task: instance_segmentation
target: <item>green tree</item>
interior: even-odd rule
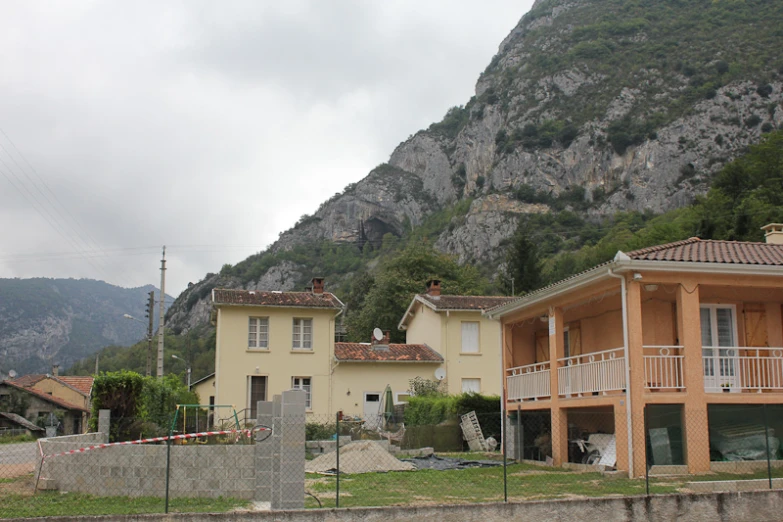
[[[96,429],[99,411],[103,409],[109,409],[111,413],[111,423],[110,440],[115,441],[128,440],[130,436],[130,427],[139,417],[141,401],[141,395],[144,383],[142,376],[137,373],[123,370],[118,372],[104,372],[96,376],[93,384],[92,401],[91,429]]]
[[[426,282],[430,279],[441,279],[444,294],[478,295],[483,292],[487,286],[487,282],[475,267],[468,265],[460,266],[455,259],[450,256],[435,251],[429,243],[422,242],[409,245],[396,256],[381,265],[373,283],[368,289],[361,308],[352,312],[346,320],[349,339],[356,341],[366,341],[375,327],[391,331],[392,342],[404,342],[404,333],[397,330],[397,326],[412,298],[425,289]]]
[[[506,295],[525,293],[540,288],[542,284],[542,268],[537,245],[528,236],[526,223],[520,220],[515,233],[507,247],[506,254],[506,266],[501,278],[501,287]]]

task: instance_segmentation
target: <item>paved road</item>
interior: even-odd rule
[[[0,444],[0,467],[6,464],[33,464],[37,463],[38,453],[37,442],[28,442],[30,443],[6,444]]]

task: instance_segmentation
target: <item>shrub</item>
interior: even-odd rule
[[[306,441],[327,440],[331,440],[334,436],[336,432],[336,424],[332,423],[326,423],[308,422],[305,426]]]
[[[427,396],[411,396],[405,411],[405,420],[406,424],[415,425],[437,425],[444,421],[455,413],[455,397],[442,395],[431,395]]]
[[[774,126],[769,122],[764,122],[766,123],[762,124],[761,129],[762,133],[768,133],[774,130]]]
[[[747,127],[749,128],[753,128],[759,125],[762,121],[761,117],[755,114],[754,114],[746,118],[744,122]]]

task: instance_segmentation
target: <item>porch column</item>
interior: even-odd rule
[[[677,291],[677,327],[679,342],[683,347],[684,361],[683,371],[686,390],[683,413],[684,417],[685,445],[686,462],[690,473],[701,473],[710,471],[709,440],[706,399],[704,385],[700,319],[700,300],[698,283],[690,278],[681,281]]]
[[[781,304],[778,302],[770,302],[765,303],[767,327],[767,339],[769,347],[783,347],[783,318],[781,314]]]
[[[563,311],[559,308],[553,308],[549,316],[549,338],[550,360],[551,391],[552,455],[555,466],[559,466],[568,461],[568,427],[566,410],[560,410],[558,386],[558,358],[564,358],[564,328]]]
[[[631,425],[627,427],[632,432],[633,456],[633,476],[643,475],[646,465],[646,449],[644,418],[645,390],[645,380],[643,353],[642,304],[642,286],[640,282],[631,280],[627,283],[628,349],[630,382],[626,384],[626,408],[631,406]]]

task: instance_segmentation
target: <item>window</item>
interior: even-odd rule
[[[257,418],[257,402],[266,400],[267,376],[250,376],[248,379],[248,407],[250,411],[250,418],[253,423]]]
[[[305,405],[307,410],[311,410],[311,377],[292,377],[292,388],[304,390],[306,394]]]
[[[479,353],[479,322],[461,322],[462,332],[462,346],[461,351],[464,353]]]
[[[480,393],[480,378],[462,378],[462,393]]]
[[[567,326],[564,330],[564,337],[563,341],[564,353],[564,357],[567,358],[571,357],[570,335],[570,331]]]
[[[721,388],[732,389],[739,385],[736,366],[738,365],[736,345],[738,344],[736,327],[735,308],[731,305],[700,305],[700,316],[703,365],[705,388]]]
[[[268,317],[249,317],[249,327],[248,348],[268,349],[269,325],[269,321]]]
[[[294,318],[293,321],[293,343],[292,345],[293,349],[308,350],[312,350],[312,319]]]

